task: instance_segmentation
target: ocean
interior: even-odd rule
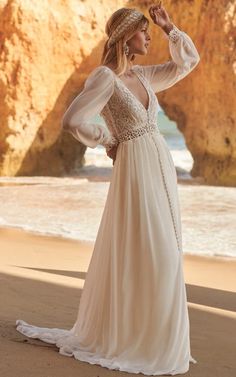
[[[109,181],[112,169],[112,160],[108,158],[103,147],[99,146],[95,149],[87,148],[85,156],[85,164],[83,168],[78,169],[65,177],[36,176],[28,177],[0,177],[0,198],[1,202],[0,217],[0,227],[10,227],[24,229],[31,232],[79,240],[94,243],[102,214],[109,186]],[[191,178],[190,172],[193,162],[192,156],[186,147],[184,139],[174,123],[167,118],[161,109],[158,115],[158,125],[167,142],[175,164],[179,181],[178,186],[182,216],[183,248],[183,253],[212,256],[236,257],[236,244],[234,224],[235,218],[236,188],[231,187],[209,186],[198,183]]]

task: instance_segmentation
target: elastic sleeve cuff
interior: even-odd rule
[[[173,24],[173,28],[172,29],[169,33],[168,35],[168,39],[173,43],[176,44],[179,39],[181,35],[181,30],[179,29]]]
[[[119,143],[118,139],[116,137],[112,136],[111,137],[110,135],[109,140],[104,141],[102,144],[105,148],[107,152],[115,146],[117,146]]]

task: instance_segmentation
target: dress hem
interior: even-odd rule
[[[114,366],[115,362],[108,359],[99,357],[100,358],[95,359],[93,354],[87,357],[83,354],[90,352],[82,351],[75,351],[68,345],[63,346],[60,340],[65,339],[74,334],[70,330],[54,329],[49,329],[43,328],[41,329],[47,330],[51,330],[53,336],[53,331],[55,330],[55,332],[60,331],[61,336],[56,336],[51,338],[42,333],[40,337],[40,332],[34,331],[37,327],[29,324],[22,320],[18,319],[16,322],[16,330],[22,334],[30,338],[38,339],[44,342],[51,344],[55,344],[60,354],[67,357],[73,357],[77,360],[82,362],[86,362],[92,365],[98,365],[104,367],[108,369],[137,374],[140,373],[144,375],[150,376],[165,375],[173,375],[186,373],[189,369],[189,364],[187,367],[170,372],[170,371],[147,372],[143,370],[134,370],[127,367],[123,367],[119,365],[115,365]],[[198,363],[190,354],[189,362]]]

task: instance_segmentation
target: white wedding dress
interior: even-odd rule
[[[63,129],[69,131],[77,140],[94,149],[99,143],[108,149],[118,144],[116,159],[114,164],[107,198],[80,300],[77,319],[72,329],[44,328],[29,324],[19,318],[16,322],[17,330],[28,337],[40,339],[45,342],[55,344],[59,349],[60,354],[74,357],[79,360],[117,370],[148,375],[183,374],[189,370],[189,362],[197,363],[190,353],[190,332],[185,282],[183,272],[183,257],[181,231],[181,222],[176,170],[169,149],[156,123],[158,102],[155,94],[170,87],[190,73],[201,59],[190,37],[174,25],[168,37],[171,60],[163,64],[143,66],[138,64],[132,68],[148,94],[149,102],[147,109],[112,70],[105,66],[99,66],[90,75],[86,81],[84,89],[73,101],[63,117]],[[90,120],[97,114],[101,114],[105,120],[106,126],[95,124]]]

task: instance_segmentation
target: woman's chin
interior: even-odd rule
[[[143,49],[135,53],[138,55],[146,55],[148,52],[147,48],[144,47]]]
[[[140,55],[145,55],[149,52],[148,51],[145,47],[141,52],[140,50]]]

